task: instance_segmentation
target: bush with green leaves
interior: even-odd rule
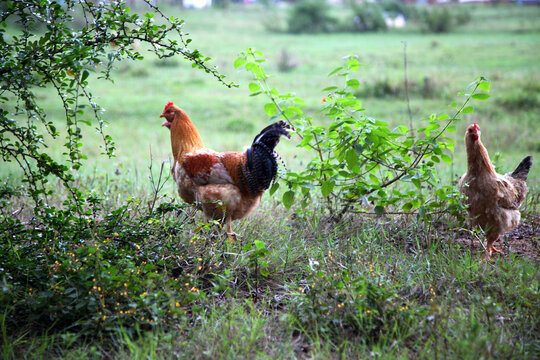
[[[14,186],[7,182],[0,184],[0,261],[2,265],[0,302],[3,312],[3,330],[24,326],[40,331],[52,327],[84,330],[107,329],[114,323],[152,325],[158,317],[171,320],[170,324],[181,322],[187,306],[200,295],[195,284],[188,287],[191,269],[207,269],[201,262],[210,260],[205,256],[199,256],[197,248],[178,249],[174,243],[165,244],[171,252],[183,254],[189,259],[181,268],[156,256],[155,248],[142,240],[151,241],[154,237],[167,238],[183,228],[180,223],[170,224],[172,219],[163,216],[183,210],[170,204],[156,206],[157,195],[144,206],[141,201],[132,199],[116,209],[97,195],[78,188],[74,177],[86,159],[82,146],[85,130],[83,125],[92,126],[103,138],[103,154],[114,156],[114,141],[104,130],[103,110],[97,103],[89,87],[93,72],[98,79],[111,80],[111,72],[115,64],[124,59],[139,60],[143,58],[140,49],[147,49],[161,60],[180,56],[196,67],[213,75],[219,82],[231,87],[215,69],[206,65],[210,59],[190,47],[191,40],[186,38],[182,30],[183,20],[166,16],[150,1],[145,1],[149,12],[142,14],[131,12],[124,1],[62,1],[19,0],[2,2],[0,10],[0,154],[4,162],[15,162],[23,173],[22,185]],[[37,95],[41,88],[54,89],[65,116],[66,131],[61,133],[47,116],[43,98]],[[55,160],[49,155],[47,138],[57,139],[65,137],[63,156]],[[13,202],[19,197],[27,209],[27,202],[33,202],[32,214],[25,214],[25,222],[12,213]],[[173,278],[162,269],[175,267]],[[163,186],[162,182],[155,190],[155,195]],[[60,182],[60,187],[50,186]]]
[[[439,6],[435,7],[427,8],[423,11],[421,18],[423,24],[426,30],[430,32],[437,33],[443,33],[451,31],[453,28],[453,23],[452,14],[448,7]]]
[[[393,0],[383,0],[379,4],[383,11],[387,13],[390,16],[395,17],[400,14],[407,18],[413,17],[415,13],[415,9],[413,6],[409,5],[404,2]]]
[[[323,119],[316,119],[302,110],[306,105],[304,100],[292,93],[282,93],[269,85],[267,74],[261,64],[265,61],[259,51],[248,49],[235,62],[235,68],[243,67],[253,74],[254,81],[248,85],[253,95],[265,94],[269,99],[264,108],[269,117],[285,120],[295,127],[300,141],[297,146],[313,156],[304,169],[285,174],[286,189],[283,194],[283,203],[288,209],[296,201],[303,207],[322,197],[329,213],[337,219],[350,212],[362,212],[373,206],[373,212],[379,215],[390,212],[415,212],[420,216],[429,218],[432,213],[457,210],[462,206],[456,188],[441,184],[437,176],[436,165],[442,162],[451,163],[454,140],[445,133],[455,131],[455,123],[461,115],[473,112],[473,107],[469,105],[470,99],[485,100],[490,95],[478,91],[489,91],[490,83],[483,77],[478,78],[467,87],[468,93],[461,93],[465,98],[461,105],[454,102],[449,107],[452,112],[430,115],[419,122],[423,125],[416,129],[409,128],[403,125],[391,128],[389,124],[366,115],[361,100],[354,95],[361,83],[352,76],[361,67],[357,57],[351,56],[346,59],[345,64],[329,73],[341,79],[340,84],[323,89],[325,95],[317,112]],[[276,183],[269,192],[274,193],[280,185]]]
[[[382,8],[378,4],[368,3],[361,4],[353,4],[352,8],[353,10],[353,19],[352,30],[355,31],[365,32],[386,30],[387,26],[384,17]]]
[[[103,136],[103,153],[111,157],[114,152],[114,143],[112,138],[104,132],[105,122],[102,117],[103,109],[97,104],[89,86],[90,73],[96,73],[99,78],[110,79],[113,65],[123,59],[139,60],[144,56],[132,43],[137,42],[148,46],[150,51],[162,59],[180,56],[202,70],[212,74],[225,85],[230,86],[216,70],[206,65],[209,59],[190,47],[191,40],[186,38],[182,31],[183,20],[166,16],[150,1],[144,1],[151,11],[141,15],[131,12],[124,1],[62,1],[19,0],[3,2],[0,11],[0,108],[0,154],[3,161],[16,162],[24,174],[24,180],[28,195],[33,198],[37,215],[42,215],[52,191],[46,184],[53,179],[58,180],[71,192],[71,202],[77,204],[76,211],[82,212],[84,202],[79,191],[73,187],[74,172],[80,168],[86,157],[81,151],[85,125],[92,126]],[[36,95],[37,89],[47,87],[54,88],[63,108],[67,131],[62,135],[53,122],[47,118],[42,98]],[[47,145],[44,139],[49,136],[55,139],[65,136],[65,150],[63,159],[53,159],[47,152]]]
[[[328,14],[330,7],[324,0],[301,0],[293,5],[288,16],[288,31],[291,33],[311,33],[330,32],[334,30],[338,21]]]
[[[455,26],[464,25],[468,23],[471,19],[471,13],[461,7],[457,8],[445,6],[432,6],[424,8],[419,17],[425,31],[436,33],[444,33],[452,31]]]

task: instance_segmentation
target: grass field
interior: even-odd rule
[[[501,6],[467,6],[473,16],[470,23],[446,35],[423,34],[416,25],[381,33],[297,35],[269,31],[264,24],[270,19],[284,23],[286,9],[253,5],[199,11],[165,8],[166,12],[184,19],[194,45],[240,88],[229,89],[181,59],[160,61],[150,55],[142,61],[120,63],[113,76],[115,83],[93,80],[90,87],[106,111],[109,132],[117,144],[116,158],[100,157],[99,138],[89,126],[84,149],[89,158],[77,177],[82,189],[98,193],[104,200],[89,219],[90,229],[66,228],[64,233],[48,234],[50,242],[24,243],[12,249],[7,235],[2,245],[3,269],[9,269],[3,278],[0,324],[3,358],[227,358],[384,358],[534,359],[540,357],[540,273],[539,269],[540,137],[540,7]],[[276,197],[264,196],[261,207],[234,227],[242,237],[236,242],[223,241],[218,225],[204,223],[202,217],[176,199],[175,185],[170,178],[159,195],[160,212],[147,214],[153,196],[148,167],[152,164],[154,173],[170,156],[169,134],[158,119],[166,102],[173,101],[189,112],[207,146],[219,151],[241,150],[268,121],[263,108],[265,98],[248,96],[249,75],[234,71],[233,62],[248,46],[264,51],[272,87],[291,92],[306,100],[308,112],[315,114],[325,94],[321,90],[337,81],[327,76],[348,55],[358,55],[363,66],[356,75],[361,83],[359,92],[368,116],[397,125],[410,123],[403,90],[405,42],[413,124],[419,128],[426,116],[442,111],[475,77],[482,75],[491,80],[491,99],[475,104],[475,112],[457,124],[455,164],[439,168],[441,177],[450,184],[466,170],[462,133],[470,122],[477,122],[482,129],[483,141],[502,172],[511,171],[526,154],[535,158],[529,181],[530,192],[523,213],[524,222],[503,245],[504,255],[491,264],[482,261],[481,245],[462,219],[443,214],[428,224],[415,216],[375,218],[350,214],[336,224],[315,202],[304,211],[284,209]],[[305,157],[296,150],[299,139],[281,142],[277,149],[290,169],[300,168]],[[49,117],[62,126],[62,113],[50,88],[39,91]],[[2,163],[0,175],[14,183],[21,180],[13,164]],[[295,67],[285,73],[278,68],[284,52]],[[25,199],[11,199],[11,209],[30,209]],[[58,158],[63,150],[51,145],[50,152]]]

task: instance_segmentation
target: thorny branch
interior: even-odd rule
[[[183,21],[166,15],[151,0],[144,0],[151,12],[143,16],[130,12],[123,1],[97,2],[86,0],[67,0],[63,3],[32,0],[6,1],[0,9],[0,55],[3,60],[0,65],[0,155],[4,161],[14,161],[22,171],[29,193],[34,200],[38,211],[47,199],[46,182],[50,175],[56,177],[71,193],[72,200],[77,203],[80,196],[79,191],[71,184],[74,178],[70,170],[80,168],[84,158],[81,149],[83,134],[78,124],[79,114],[83,112],[87,102],[92,109],[92,114],[104,143],[104,153],[110,156],[114,155],[114,144],[111,137],[105,134],[101,107],[94,102],[94,98],[88,89],[88,73],[102,73],[101,78],[109,79],[115,62],[125,59],[141,59],[142,55],[132,43],[137,42],[149,45],[149,51],[161,58],[181,56],[198,68],[212,75],[221,83],[230,88],[238,85],[226,81],[216,68],[208,65],[209,58],[188,47],[191,41],[182,31]],[[67,127],[66,156],[71,168],[51,158],[44,150],[46,146],[41,128],[53,138],[60,136],[53,123],[48,121],[39,97],[35,96],[35,89],[49,87],[54,88],[62,107]],[[16,35],[7,36],[8,23]],[[19,121],[21,114],[26,114],[26,122]]]

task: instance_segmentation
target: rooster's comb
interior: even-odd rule
[[[171,101],[169,101],[165,107],[164,110],[164,112],[171,106],[175,104]]]
[[[475,123],[473,125],[476,130],[479,130],[479,126]]]

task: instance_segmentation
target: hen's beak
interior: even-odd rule
[[[167,126],[168,124],[167,118],[161,125],[162,126]],[[161,113],[160,118],[164,118],[165,116],[166,115],[162,114]]]

